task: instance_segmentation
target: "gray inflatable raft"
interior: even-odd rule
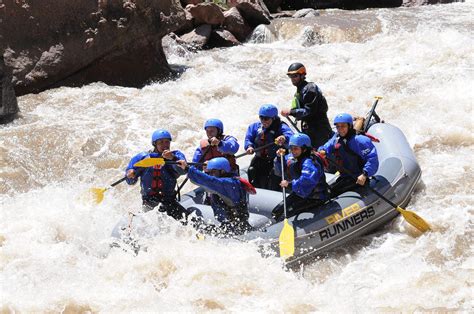
[[[319,207],[311,208],[288,219],[295,232],[295,255],[287,260],[287,264],[297,264],[354,239],[359,236],[366,234],[387,223],[399,214],[397,210],[388,204],[368,189],[361,188],[356,191],[346,192]],[[403,133],[395,126],[384,123],[374,123],[367,132],[380,139],[380,143],[374,143],[378,151],[379,163],[379,169],[370,182],[371,187],[393,202],[403,207],[407,205],[414,189],[421,176],[421,170],[411,149]],[[272,210],[282,202],[282,193],[257,188],[257,194],[249,196],[249,209],[250,213],[249,222],[256,230],[237,237],[239,240],[256,242],[263,247],[267,248],[279,254],[278,240],[283,226],[283,221],[275,221],[272,217]],[[216,225],[220,224],[214,219],[212,207],[202,204],[204,192],[203,188],[198,188],[182,196],[181,204],[207,221]],[[112,237],[122,238],[124,229],[144,230],[144,217],[136,217],[132,220],[126,218],[122,219],[113,230]],[[327,174],[327,180],[330,185],[336,178],[333,174]]]

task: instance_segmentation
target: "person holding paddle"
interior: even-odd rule
[[[276,144],[264,149],[259,149],[272,143],[276,143],[281,146],[288,142],[293,133],[291,129],[286,123],[282,122],[278,116],[278,108],[272,104],[265,104],[260,107],[259,112],[259,117],[260,121],[254,123],[249,126],[246,134],[244,147],[248,154],[255,154],[250,164],[248,171],[248,176],[249,180],[255,187],[269,189],[279,191],[278,181],[274,174],[273,167],[273,160],[276,155],[276,151],[278,147]]]
[[[334,120],[334,125],[336,126],[337,132],[330,140],[318,149],[319,153],[323,156],[329,155],[334,155],[335,162],[341,167],[345,168],[351,173],[342,172],[334,184],[330,188],[332,197],[339,195],[347,191],[352,190],[359,186],[364,186],[368,178],[376,173],[379,165],[377,151],[370,138],[362,134],[358,135],[353,127],[353,117],[347,113],[341,113],[336,116]],[[356,175],[356,180],[351,174]]]
[[[324,171],[323,161],[317,156],[312,153],[311,141],[308,135],[301,133],[296,133],[290,139],[289,143],[291,154],[284,156],[284,166],[281,165],[281,158],[275,158],[275,171],[278,176],[282,176],[282,167],[285,171],[285,176],[287,179],[280,181],[280,187],[291,190],[292,193],[287,197],[288,211],[290,215],[295,215],[299,213],[322,204],[329,199],[328,187]],[[283,213],[283,206],[278,206],[272,213],[277,221]],[[280,156],[286,153],[284,149],[279,149],[277,153]]]
[[[212,118],[205,121],[204,128],[206,132],[207,138],[201,140],[200,145],[195,151],[193,158],[193,162],[204,162],[216,157],[224,157],[229,161],[233,173],[237,175],[239,174],[239,168],[236,162],[235,154],[239,149],[239,145],[237,139],[232,136],[223,134],[224,128],[222,120]]]
[[[153,150],[146,152],[139,153],[131,159],[126,170],[126,182],[130,185],[136,184],[140,177],[140,181],[144,212],[151,210],[159,205],[158,210],[167,214],[177,220],[185,218],[187,212],[185,208],[177,202],[175,189],[178,177],[186,173],[176,164],[171,164],[157,165],[150,167],[141,168],[133,166],[138,162],[146,158],[163,158],[169,161],[185,161],[186,159],[183,153],[178,150],[170,150],[171,135],[166,129],[158,129],[153,132],[151,142],[153,146]]]
[[[223,157],[219,157],[211,159],[207,162],[206,173],[193,166],[189,168],[185,161],[178,161],[183,170],[188,169],[188,177],[192,183],[203,187],[210,194],[210,204],[214,212],[215,217],[221,224],[219,230],[212,228],[212,231],[228,233],[241,234],[251,229],[251,227],[248,222],[249,215],[248,206],[248,194],[256,194],[255,188],[245,179],[235,176],[227,159]]]
[[[328,107],[327,102],[320,89],[315,83],[306,81],[306,70],[304,65],[300,63],[293,63],[288,67],[287,75],[291,80],[292,84],[296,87],[296,92],[290,108],[281,110],[282,116],[287,117],[291,115],[301,122],[301,126],[300,130],[311,138],[312,146],[317,147],[323,144],[332,137],[333,133],[327,115]]]

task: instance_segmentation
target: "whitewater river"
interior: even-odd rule
[[[474,259],[472,253],[473,219],[473,68],[474,44],[473,23],[474,1],[463,3],[407,9],[384,9],[350,12],[331,10],[308,22],[284,20],[275,22],[264,43],[251,43],[228,49],[185,54],[172,45],[167,52],[170,63],[188,68],[178,80],[148,85],[142,89],[115,87],[97,83],[79,88],[60,88],[18,98],[22,116],[11,124],[0,126],[0,311],[42,312],[61,311],[124,312],[160,311],[305,312],[313,311],[336,312],[455,310],[468,312],[473,310]],[[401,128],[415,152],[424,174],[408,207],[431,223],[435,231],[415,238],[400,217],[379,231],[318,259],[298,271],[285,271],[279,258],[261,258],[255,245],[246,243],[226,243],[212,239],[197,241],[192,232],[169,220],[162,221],[164,233],[150,242],[148,251],[135,256],[118,250],[108,252],[111,231],[116,222],[129,211],[137,211],[140,203],[139,187],[122,184],[107,192],[104,202],[95,206],[80,197],[92,186],[105,187],[121,177],[130,157],[150,147],[150,135],[155,128],[166,127],[174,136],[173,147],[183,150],[189,157],[204,134],[202,126],[206,118],[217,117],[224,121],[226,133],[235,135],[242,143],[247,126],[258,119],[257,110],[262,103],[275,103],[280,109],[289,106],[294,89],[285,73],[289,64],[296,61],[306,64],[309,79],[318,82],[328,101],[330,120],[337,113],[345,111],[364,116],[377,95],[383,96],[377,111],[383,119]]]

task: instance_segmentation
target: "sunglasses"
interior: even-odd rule
[[[299,74],[288,74],[287,76],[290,78],[295,78],[299,76]]]
[[[272,118],[271,117],[259,116],[260,120],[265,121],[271,120]]]

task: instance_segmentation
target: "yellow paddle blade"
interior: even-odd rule
[[[294,237],[294,231],[293,227],[289,224],[287,219],[284,220],[284,225],[281,233],[279,237],[280,255],[280,257],[287,258],[293,256],[295,248],[294,243],[295,238]]]
[[[90,191],[90,193],[94,202],[97,204],[101,203],[102,202],[104,198],[104,194],[107,189],[105,188],[91,188]]]
[[[150,167],[158,165],[164,165],[165,163],[165,162],[164,158],[146,158],[138,162],[133,165],[135,167]]]
[[[423,233],[431,229],[428,223],[414,212],[406,210],[400,207],[395,208],[399,211],[406,220],[409,223]]]

